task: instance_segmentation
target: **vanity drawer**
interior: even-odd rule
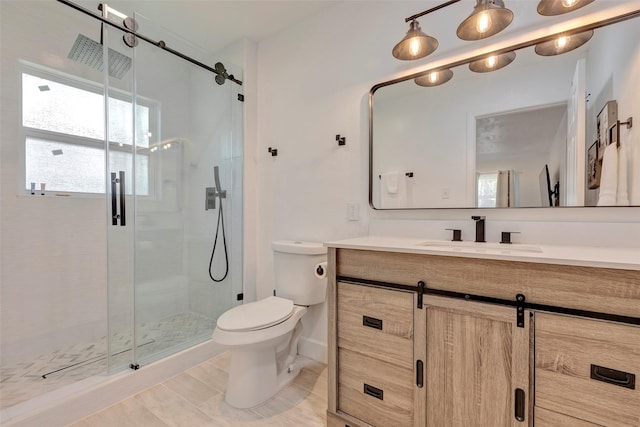
[[[346,349],[409,369],[413,368],[413,317],[414,293],[403,291],[379,288],[342,282],[338,282],[337,299],[337,347]]]
[[[374,426],[409,426],[413,424],[413,371],[344,349],[338,349],[338,409]]]
[[[535,313],[535,406],[601,425],[640,426],[640,327],[616,323],[543,313]]]
[[[545,408],[535,407],[534,417],[535,421],[534,423],[535,427],[602,427],[601,425],[592,423],[544,409]]]

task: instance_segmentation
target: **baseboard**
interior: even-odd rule
[[[322,342],[305,337],[300,337],[298,344],[298,354],[326,364],[328,362],[327,353],[327,343]]]

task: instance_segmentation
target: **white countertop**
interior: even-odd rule
[[[576,246],[543,245],[515,243],[511,244],[463,242],[454,242],[423,239],[367,236],[328,242],[324,245],[328,247],[367,250],[424,254],[527,262],[634,270],[640,270],[640,248],[620,248]]]

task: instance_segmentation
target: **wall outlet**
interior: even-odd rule
[[[349,202],[347,207],[348,209],[348,220],[351,221],[358,221],[359,219],[359,203],[357,202]]]
[[[441,199],[449,199],[450,195],[449,188],[442,188],[441,191]]]

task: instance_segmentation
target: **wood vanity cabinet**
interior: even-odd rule
[[[640,426],[640,387],[633,384],[640,371],[640,326],[583,317],[576,314],[610,313],[612,319],[637,321],[640,316],[640,271],[564,266],[519,262],[329,247],[328,339],[329,389],[327,425],[331,427],[402,426],[536,426],[541,427]],[[564,314],[552,313],[554,306],[561,306]]]

